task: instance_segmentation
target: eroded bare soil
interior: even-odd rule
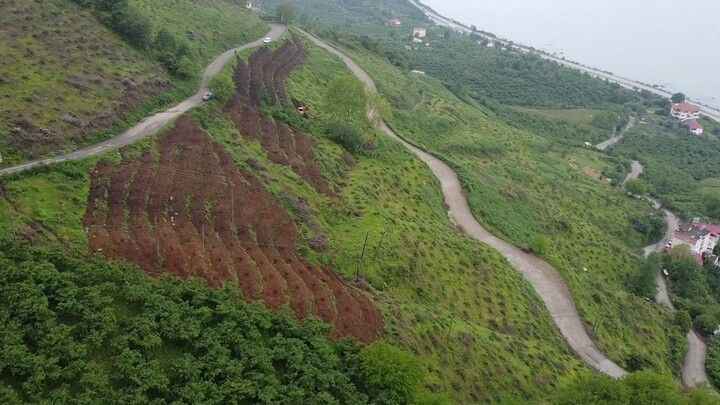
[[[305,51],[301,41],[290,40],[275,51],[265,48],[260,48],[249,59],[248,63],[240,60],[234,73],[236,88],[236,95],[227,107],[228,113],[245,137],[259,141],[272,162],[291,167],[293,171],[310,184],[318,191],[327,195],[333,195],[335,192],[323,176],[313,150],[315,143],[312,137],[297,131],[284,123],[276,121],[260,112],[262,104],[290,106],[286,90],[286,80],[293,70],[304,63]]]
[[[187,117],[182,117],[170,132],[158,141],[157,150],[146,152],[139,157],[127,157],[118,165],[100,161],[93,171],[85,222],[91,249],[113,259],[124,259],[137,264],[152,276],[170,272],[182,278],[201,277],[214,286],[220,286],[227,282],[237,283],[249,301],[261,301],[274,310],[288,305],[300,320],[313,315],[334,325],[333,338],[353,337],[363,342],[371,342],[380,335],[384,323],[380,313],[366,294],[346,283],[329,269],[311,265],[297,254],[297,228],[291,217],[255,176],[238,168],[228,153]]]

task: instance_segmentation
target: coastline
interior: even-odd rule
[[[559,57],[540,49],[513,41],[479,29],[475,31],[467,24],[443,15],[420,0],[407,0],[413,5],[434,23],[438,25],[447,27],[462,33],[468,34],[473,33],[485,39],[494,41],[509,47],[533,54],[547,60],[553,61],[567,67],[587,73],[598,79],[604,79],[617,84],[627,89],[636,91],[645,90],[662,97],[668,98],[672,96],[672,91],[640,81],[620,76],[610,72],[574,61]],[[720,123],[720,106],[711,105],[689,97],[688,101],[700,107],[702,115]]]

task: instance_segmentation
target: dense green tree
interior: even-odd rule
[[[349,152],[354,153],[361,151],[364,145],[364,139],[359,129],[350,123],[339,121],[334,121],[327,125],[326,132],[329,138],[344,148]]]
[[[670,376],[662,375],[647,371],[635,372],[621,379],[617,380],[598,373],[585,373],[570,378],[562,383],[552,403],[560,405],[601,405],[676,405],[701,403],[711,405],[720,404],[720,396],[703,389],[695,390],[685,394],[681,388]]]
[[[287,1],[278,6],[277,13],[280,20],[283,24],[287,24],[291,23],[294,19],[296,14],[296,10],[294,4],[291,2]]]
[[[368,98],[366,93],[365,88],[361,82],[350,76],[343,76],[331,82],[326,93],[324,110],[330,113],[335,120],[350,122],[358,122],[364,119],[364,116],[368,102]]]
[[[685,101],[686,99],[686,98],[685,94],[679,92],[672,95],[671,100],[674,103],[681,103]]]
[[[653,254],[643,262],[636,274],[633,275],[630,280],[630,287],[633,292],[638,295],[650,299],[654,299],[657,292],[656,278],[661,266],[661,259],[658,254]]]
[[[0,400],[3,404],[40,403],[133,403],[374,404],[409,404],[423,378],[422,368],[413,356],[383,343],[362,350],[351,342],[333,342],[327,338],[328,326],[318,321],[297,322],[289,313],[274,313],[257,304],[246,304],[237,288],[211,289],[201,282],[170,279],[153,280],[135,268],[82,257],[72,257],[62,250],[45,251],[15,244],[0,245],[0,319],[3,323],[0,338]]]
[[[399,349],[384,343],[376,343],[363,350],[361,354],[361,364],[362,374],[367,384],[367,390],[373,397],[377,398],[377,403],[385,405],[399,405],[412,403],[418,393],[423,374],[421,364],[411,355]]]

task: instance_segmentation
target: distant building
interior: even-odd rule
[[[700,119],[700,109],[696,106],[686,102],[682,103],[676,103],[672,105],[671,112],[671,116],[681,121],[684,121],[692,119]]]
[[[697,120],[693,119],[691,119],[686,121],[685,120],[684,124],[692,134],[699,136],[703,135],[704,131],[704,128],[699,124]]]
[[[423,39],[427,37],[427,29],[425,28],[419,28],[417,27],[413,29],[413,37]]]
[[[402,21],[398,18],[392,18],[386,22],[386,25],[390,27],[398,27],[402,26]]]
[[[411,70],[412,75],[413,74],[422,75],[426,75],[426,72],[419,70]]]
[[[708,224],[693,221],[688,225],[682,227],[674,233],[673,241],[677,244],[689,244],[691,251],[700,265],[712,254],[714,249],[720,241],[720,225]]]

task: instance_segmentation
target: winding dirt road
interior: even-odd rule
[[[50,158],[42,159],[11,167],[0,169],[0,177],[23,172],[38,167],[53,165],[63,162],[80,160],[123,147],[155,134],[161,129],[181,115],[203,103],[202,97],[208,90],[209,83],[239,51],[258,47],[263,45],[263,38],[237,48],[229,50],[217,57],[204,71],[199,89],[196,94],[169,109],[146,118],[133,127],[118,135],[103,142],[62,155]],[[267,36],[275,40],[279,39],[286,31],[285,25],[271,24],[271,29]]]
[[[681,372],[683,385],[688,388],[692,388],[709,383],[705,367],[705,361],[707,349],[705,343],[693,329],[687,333],[688,349]],[[646,257],[653,253],[662,251],[667,241],[673,239],[675,230],[680,226],[680,220],[676,215],[663,207],[658,200],[645,196],[648,201],[657,209],[663,210],[667,227],[665,237],[657,243],[644,248],[644,256]],[[672,312],[676,310],[669,295],[666,280],[662,274],[658,273],[656,277],[657,291],[655,299],[657,303],[666,307]],[[639,178],[645,170],[640,161],[632,161],[631,170],[623,181],[623,186],[628,182]],[[597,145],[597,149],[604,150],[616,143],[622,138],[622,133],[620,139],[606,146],[609,141],[617,137],[613,135],[610,140]]]
[[[625,133],[629,130],[634,127],[636,120],[635,116],[631,116],[626,126],[618,133],[615,129],[612,136],[607,140],[597,145],[596,148],[602,151],[604,151],[613,146],[619,142],[624,138]]]
[[[499,251],[532,285],[547,307],[552,318],[569,345],[582,360],[598,371],[616,378],[622,377],[626,372],[602,353],[590,338],[577,311],[567,285],[557,271],[547,263],[494,236],[481,226],[472,214],[460,182],[455,172],[447,165],[435,157],[407,142],[390,129],[383,120],[374,120],[379,130],[400,143],[430,167],[435,176],[439,179],[450,216],[468,235],[479,241],[487,244]],[[377,92],[374,82],[367,73],[345,54],[308,33],[303,32],[313,43],[340,58],[356,77],[362,81],[371,92]],[[376,115],[370,111],[371,119]]]
[[[683,385],[689,389],[710,383],[706,373],[705,362],[707,349],[705,343],[694,330],[690,330],[687,335],[688,345],[688,351],[685,358],[681,372]],[[667,209],[663,209],[667,228],[665,237],[657,243],[646,247],[643,252],[646,257],[655,252],[661,252],[665,245],[666,241],[673,239],[675,229],[679,228],[680,220],[676,215]],[[658,273],[656,277],[657,291],[655,299],[657,303],[666,307],[672,312],[676,311],[668,292],[667,284],[662,274]],[[631,172],[626,177],[623,185],[629,181],[637,179],[643,173],[644,169],[640,162],[633,160]],[[663,207],[660,202],[650,197],[646,197],[653,205],[657,210]]]

